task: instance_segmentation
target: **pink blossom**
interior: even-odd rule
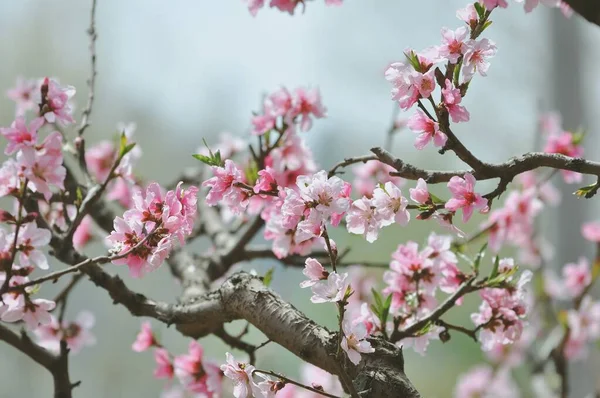
[[[300,283],[300,287],[304,288],[311,287],[317,283],[318,281],[327,279],[330,273],[323,267],[319,261],[313,258],[307,258],[305,262],[305,267],[302,273],[309,279]]]
[[[253,382],[252,375],[254,371],[254,366],[241,362],[237,362],[233,356],[228,351],[226,354],[227,362],[220,367],[226,377],[232,380],[234,384],[233,394],[235,398],[247,398],[253,396],[252,389]]]
[[[456,176],[451,178],[447,185],[453,196],[445,205],[445,208],[451,211],[455,212],[459,209],[462,209],[463,215],[463,222],[467,223],[472,214],[474,209],[479,209],[481,213],[487,211],[487,200],[474,191],[476,180],[471,174],[467,173],[463,178]]]
[[[398,102],[401,109],[408,110],[416,103],[419,98],[419,92],[415,85],[411,75],[415,72],[411,65],[408,65],[401,62],[397,62],[391,64],[385,72],[385,77],[393,86],[391,93],[392,93],[392,99]]]
[[[349,360],[356,365],[358,365],[361,359],[361,354],[375,352],[375,350],[366,339],[368,336],[367,331],[364,324],[361,323],[353,324],[346,320],[343,324],[343,329],[344,335],[342,339],[341,346],[348,356]]]
[[[428,332],[424,334],[417,337],[411,338],[402,339],[403,347],[408,347],[413,348],[413,350],[423,356],[426,354],[426,350],[429,345],[431,340],[439,340],[439,335],[443,329],[437,326],[433,326]]]
[[[59,325],[58,321],[53,315],[49,324],[41,326],[35,330],[39,345],[55,353],[60,352],[60,341],[64,339],[67,343],[69,350],[74,354],[78,353],[84,346],[90,346],[96,344],[96,340],[90,329],[95,325],[95,319],[92,313],[88,311],[83,311],[77,316],[73,322],[69,322],[63,321],[62,325]]]
[[[252,135],[262,135],[266,133],[274,128],[276,123],[276,116],[272,114],[272,109],[269,104],[264,104],[262,113],[257,115],[252,118],[251,122],[253,126]]]
[[[368,242],[372,243],[377,239],[379,230],[381,226],[381,222],[376,213],[375,208],[370,200],[364,197],[353,202],[347,215],[346,219],[348,232],[355,234],[362,234]]]
[[[43,252],[39,250],[49,244],[51,239],[51,232],[46,229],[38,228],[35,223],[27,223],[19,229],[19,232],[17,238],[17,247],[19,251],[18,255],[19,261],[21,266],[28,266],[32,264],[36,265],[39,268],[45,270],[49,268],[49,265],[46,257]],[[14,236],[14,232],[10,238],[12,240]]]
[[[341,6],[343,4],[342,0],[325,0],[325,4],[329,6]]]
[[[172,379],[174,375],[174,368],[170,358],[170,354],[166,349],[162,348],[157,348],[154,352],[154,358],[156,363],[156,367],[154,371],[154,377],[158,379]]]
[[[142,322],[141,329],[137,336],[135,341],[132,346],[132,349],[137,352],[141,352],[145,351],[151,347],[155,346],[159,346],[157,341],[152,330],[150,322]]]
[[[337,302],[343,300],[347,290],[349,287],[348,276],[347,272],[341,275],[335,272],[331,272],[327,278],[327,280],[320,280],[311,287],[313,295],[310,300],[314,303]]]
[[[592,280],[592,273],[588,261],[585,257],[580,257],[578,263],[568,263],[563,269],[563,275],[566,288],[572,297],[577,297],[585,290]]]
[[[520,3],[524,3],[524,8],[527,13],[528,13],[534,10],[540,3],[549,7],[553,8],[557,8],[560,6],[561,2],[560,0],[515,0]]]
[[[466,51],[467,47],[465,43],[469,32],[465,27],[461,27],[454,31],[442,27],[442,46],[440,46],[438,50],[440,56],[446,58],[451,64],[456,64],[458,60]]]
[[[206,203],[210,206],[214,206],[218,204],[222,201],[227,206],[236,214],[240,213],[247,205],[247,196],[243,193],[241,189],[234,184],[243,182],[243,175],[241,171],[233,161],[226,159],[224,167],[211,167],[215,176],[205,181],[202,185],[210,187],[210,190],[206,197]]]
[[[560,154],[568,157],[579,158],[583,156],[584,150],[580,143],[576,141],[576,135],[570,132],[565,131],[559,134],[548,136],[546,144],[543,152]],[[573,183],[582,182],[583,176],[579,173],[567,170],[561,170],[562,177],[566,183]]]
[[[423,98],[428,98],[432,93],[435,89],[436,85],[434,71],[433,69],[432,69],[425,73],[421,73],[417,72],[410,75],[410,80],[418,91],[420,96]]]
[[[74,123],[74,119],[72,117],[72,110],[68,100],[75,94],[75,89],[70,86],[60,87],[57,82],[46,77],[43,82],[41,90],[43,94],[46,90],[46,93],[41,102],[40,112],[48,123],[56,123],[69,124]]]
[[[569,4],[566,1],[562,0],[561,0],[559,6],[560,9],[564,17],[569,18],[572,16],[574,11],[573,10]]]
[[[104,182],[107,178],[110,171],[115,161],[116,151],[113,143],[109,141],[102,141],[97,144],[87,149],[85,153],[85,159],[88,170],[97,181]]]
[[[284,384],[278,380],[273,380],[268,375],[258,374],[258,377],[262,379],[262,381],[253,384],[252,386],[254,397],[267,398],[280,398],[281,394],[277,394],[283,387]]]
[[[454,88],[450,80],[446,78],[445,86],[442,90],[443,97],[445,105],[454,123],[465,122],[469,121],[470,117],[469,113],[464,106],[460,105],[462,98],[459,88]]]
[[[283,12],[287,12],[291,15],[293,15],[296,7],[296,6],[301,3],[294,0],[271,0],[270,5],[271,8],[275,7],[279,9],[279,10]]]
[[[108,187],[106,196],[107,200],[112,201],[117,201],[121,206],[125,208],[129,208],[133,206],[133,192],[141,188],[139,186],[128,181],[124,178],[118,177],[110,183]]]
[[[411,116],[407,122],[407,127],[413,131],[413,132],[420,133],[415,142],[415,147],[420,150],[423,149],[433,138],[434,146],[439,147],[443,147],[447,140],[447,136],[439,128],[439,124],[428,117],[422,110],[418,109],[416,113],[412,116]]]
[[[291,112],[294,117],[300,116],[300,127],[301,131],[308,131],[312,126],[312,121],[311,116],[315,118],[322,118],[326,116],[326,108],[322,105],[320,92],[317,88],[307,90],[303,88],[297,88],[294,93],[294,99]]]
[[[485,6],[487,10],[492,10],[497,7],[505,8],[509,6],[506,0],[479,0],[479,2]]]
[[[173,362],[174,372],[182,384],[187,386],[195,381],[197,377],[203,373],[203,348],[197,341],[193,340],[189,344],[188,353],[181,355],[175,357]]]
[[[35,146],[37,142],[37,131],[44,124],[44,119],[40,118],[37,118],[31,121],[28,128],[23,117],[18,117],[11,125],[9,128],[0,128],[0,133],[9,141],[5,150],[5,154],[9,155],[23,148],[30,148]]]
[[[350,205],[350,200],[347,195],[347,185],[340,178],[335,176],[328,178],[326,171],[323,170],[311,176],[299,176],[296,183],[299,189],[300,195],[303,201],[319,212],[325,217],[328,217],[335,213],[345,213],[348,209]]]
[[[569,359],[575,360],[585,358],[587,354],[586,346],[588,342],[595,341],[600,338],[600,302],[593,302],[589,296],[585,296],[582,301],[579,310],[569,310],[567,314],[567,322],[569,329],[568,339],[565,348],[565,356]]]
[[[223,132],[219,134],[219,142],[215,145],[211,145],[211,149],[214,154],[219,151],[222,159],[227,159],[231,158],[244,150],[248,148],[248,143],[243,139],[238,136],[231,134],[227,132]],[[209,150],[204,145],[197,149],[197,153],[207,156],[210,154]]]
[[[397,186],[403,186],[405,181],[401,178],[396,176],[391,176],[390,172],[396,171],[394,168],[379,161],[371,161],[354,166],[352,170],[355,176],[353,183],[355,190],[358,191],[359,196],[366,196],[370,198],[379,183],[384,184],[387,182],[392,182]]]
[[[251,14],[251,15],[255,17],[260,9],[264,6],[264,0],[247,0],[248,4],[248,8]]]
[[[465,22],[470,27],[474,27],[478,20],[478,15],[473,3],[469,3],[464,9],[459,9],[456,13],[457,18]]]
[[[21,171],[21,166],[13,159],[9,157],[2,165],[0,169],[0,197],[14,194],[18,192],[21,186],[21,182],[23,179],[23,175]]]
[[[66,174],[66,170],[62,165],[62,139],[60,133],[54,132],[49,135],[40,146],[35,149],[31,148],[24,148],[17,153],[17,162],[21,168],[24,177],[29,179],[29,187],[32,191],[42,193],[47,201],[53,196],[50,190],[50,186],[54,186],[64,190],[64,181]]]
[[[274,177],[274,170],[268,166],[263,170],[258,171],[258,175],[259,177],[254,187],[254,192],[258,194],[262,191],[276,191],[278,186],[276,181]]]
[[[16,103],[16,116],[23,116],[26,111],[35,109],[37,105],[35,101],[36,94],[39,90],[39,83],[33,79],[25,79],[19,76],[17,79],[15,88],[11,89],[7,91],[7,96]]]
[[[418,178],[417,184],[415,188],[410,188],[409,190],[411,199],[417,203],[421,204],[425,204],[429,202],[431,198],[428,189],[427,185],[424,179]]]
[[[488,59],[496,55],[497,49],[494,43],[485,38],[478,41],[472,40],[467,43],[468,47],[467,51],[464,56],[463,73],[465,80],[469,81],[477,71],[482,76],[486,76],[490,66]]]
[[[51,315],[49,311],[53,310],[56,306],[55,302],[45,299],[38,298],[32,300],[23,296],[25,295],[19,295],[16,300],[9,304],[8,308],[4,311],[0,317],[1,320],[5,322],[12,322],[23,321],[31,331],[39,327],[37,326],[50,324],[52,321]]]
[[[582,227],[582,234],[584,238],[592,242],[600,242],[600,221],[595,221],[593,222],[588,222],[583,224]]]
[[[88,242],[92,240],[93,236],[92,232],[93,222],[91,216],[85,216],[82,220],[80,224],[75,231],[73,235],[73,246],[76,250],[80,251]]]
[[[390,225],[394,223],[404,226],[410,221],[410,214],[406,208],[408,204],[408,200],[402,196],[400,189],[391,182],[386,182],[383,189],[377,187],[373,193],[373,198],[371,203],[374,207],[381,225],[384,226]]]
[[[479,365],[460,377],[455,388],[454,394],[454,398],[478,398],[482,397],[489,398],[519,398],[519,391],[513,380],[511,379],[510,374],[506,369],[493,370],[489,365]]]

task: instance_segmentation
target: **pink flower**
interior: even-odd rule
[[[566,289],[572,297],[577,297],[585,290],[592,280],[592,273],[588,262],[585,257],[580,257],[578,262],[566,264],[562,270]]]
[[[470,27],[475,26],[478,20],[478,15],[473,3],[469,3],[464,9],[459,9],[456,13],[457,18],[465,22]]]
[[[347,272],[341,275],[335,272],[333,272],[328,275],[327,280],[320,280],[312,286],[312,291],[313,295],[311,298],[311,302],[315,303],[336,302],[343,300],[347,290],[349,287],[348,276]]]
[[[264,0],[247,0],[248,4],[248,8],[251,14],[251,15],[255,17],[260,9],[264,6]]]
[[[112,142],[108,141],[102,141],[91,147],[86,149],[85,155],[85,159],[88,169],[92,175],[97,181],[101,182],[105,181],[115,161],[116,151]]]
[[[395,169],[379,161],[370,161],[365,163],[354,166],[352,170],[355,175],[353,183],[354,188],[358,191],[359,196],[366,196],[370,198],[379,183],[393,182],[396,186],[402,186],[405,181],[399,177],[390,175]]]
[[[422,110],[418,109],[416,113],[412,116],[411,116],[407,122],[407,127],[413,131],[413,132],[420,133],[415,143],[415,147],[420,150],[424,148],[432,139],[436,147],[443,147],[447,140],[447,136],[439,130],[439,124],[428,117]]]
[[[252,377],[255,367],[245,363],[237,362],[233,356],[227,351],[226,356],[228,362],[220,367],[226,377],[232,380],[234,384],[233,394],[235,398],[247,398],[253,396],[252,389],[253,382]]]
[[[309,279],[300,283],[301,288],[311,287],[320,281],[328,278],[329,274],[321,264],[319,261],[313,258],[307,258],[305,262],[305,267],[302,273]]]
[[[576,158],[582,157],[584,152],[583,148],[580,143],[576,141],[576,137],[573,133],[565,131],[556,135],[549,135],[547,142],[544,148],[544,152],[561,154],[565,156]],[[583,177],[580,173],[566,170],[561,170],[562,177],[566,183],[574,183],[582,181]]]
[[[10,158],[5,161],[0,169],[0,197],[11,195],[17,193],[21,186],[21,182],[23,179],[23,175],[21,171],[21,167],[14,159]]]
[[[579,310],[569,310],[567,314],[567,321],[570,331],[565,349],[565,354],[567,358],[575,360],[585,358],[587,354],[586,346],[589,341],[597,341],[600,337],[600,302],[593,302],[589,296],[585,296],[582,301]]]
[[[325,4],[329,6],[340,6],[344,3],[341,2],[344,0],[325,0]]]
[[[60,87],[57,82],[46,77],[43,81],[41,90],[46,96],[42,98],[40,112],[48,123],[56,123],[69,124],[74,123],[74,119],[72,117],[72,110],[68,100],[75,94],[75,90],[72,86]]]
[[[446,78],[445,87],[442,92],[444,103],[454,123],[465,122],[469,121],[470,115],[466,108],[460,105],[462,98],[459,88],[454,88],[450,80]]]
[[[157,341],[152,330],[150,322],[142,322],[141,329],[137,336],[135,341],[132,346],[132,349],[137,352],[141,352],[145,351],[151,347],[155,346],[159,346]]]
[[[411,199],[417,203],[421,204],[425,204],[430,201],[431,198],[425,180],[419,177],[417,184],[415,188],[410,188],[409,190]]]
[[[28,129],[27,127],[24,118],[18,117],[12,124],[10,128],[0,128],[0,133],[9,141],[4,153],[9,155],[23,148],[30,148],[35,146],[37,142],[37,131],[44,123],[44,118],[37,118],[30,122]]]
[[[254,187],[254,192],[258,193],[261,191],[276,191],[278,186],[276,181],[274,177],[274,170],[268,166],[263,170],[258,171],[258,175],[259,177]]]
[[[192,340],[189,345],[188,354],[181,355],[176,357],[173,362],[174,370],[175,374],[183,385],[188,385],[195,381],[198,375],[202,374],[203,350],[202,346],[196,341]]]
[[[370,200],[364,197],[353,202],[347,215],[346,219],[348,232],[355,234],[360,234],[364,236],[367,241],[371,243],[375,241],[378,236],[378,232],[381,227],[381,222],[377,215],[375,208]]]
[[[459,209],[462,209],[463,215],[463,222],[467,223],[472,214],[474,209],[479,209],[481,213],[487,211],[487,199],[483,198],[480,194],[474,192],[474,188],[476,181],[472,174],[466,173],[463,178],[456,176],[452,177],[447,185],[453,196],[450,200],[447,201],[445,208],[451,211],[455,212]]]
[[[26,111],[35,109],[37,105],[34,99],[39,89],[39,84],[36,80],[30,79],[25,79],[18,76],[15,88],[11,89],[7,91],[7,96],[16,103],[16,116],[23,116]]]
[[[522,3],[524,2],[524,8],[527,13],[528,13],[532,11],[541,3],[546,6],[554,8],[558,8],[560,6],[561,2],[560,0],[516,0],[517,2]]]
[[[19,295],[17,299],[10,304],[0,317],[1,320],[5,322],[12,322],[23,321],[31,331],[42,325],[46,325],[52,322],[51,314],[48,312],[55,308],[56,304],[52,301],[44,299],[25,299],[24,295]]]
[[[454,31],[442,27],[442,46],[440,46],[438,50],[440,56],[446,58],[451,64],[456,64],[458,60],[466,51],[467,47],[465,43],[469,32],[465,27],[461,27]]]
[[[596,222],[592,222],[584,223],[582,226],[582,234],[584,238],[592,242],[600,242],[600,221],[594,221]]]
[[[166,349],[162,348],[157,348],[154,352],[154,358],[157,366],[154,371],[154,377],[158,379],[172,379],[174,375],[174,368],[170,358],[170,354]]]
[[[485,38],[478,41],[471,40],[467,43],[468,47],[464,57],[463,71],[463,75],[466,81],[469,81],[477,71],[482,76],[486,76],[490,66],[488,59],[496,55],[497,49],[494,43]]]
[[[49,230],[38,228],[35,223],[28,223],[22,226],[17,237],[17,247],[19,250],[18,257],[21,266],[28,266],[32,264],[36,265],[39,268],[45,270],[49,268],[49,265],[46,257],[43,252],[38,249],[49,245],[51,238],[51,233]],[[14,236],[14,232],[10,238],[12,240]]]
[[[477,398],[481,397],[490,398],[519,398],[519,391],[513,380],[511,379],[510,374],[506,369],[502,369],[495,371],[489,365],[481,365],[472,369],[467,373],[462,375],[459,379],[455,388],[454,394],[454,398]]]
[[[27,147],[17,153],[17,162],[22,170],[23,176],[29,179],[29,187],[32,191],[42,193],[47,201],[53,196],[50,190],[50,186],[55,186],[64,190],[64,181],[66,174],[66,170],[62,165],[62,139],[60,133],[55,132],[47,136],[43,143],[35,149]]]
[[[433,69],[432,69],[425,73],[421,73],[417,72],[410,75],[410,79],[422,98],[428,98],[435,89],[436,85],[434,71]]]
[[[341,346],[348,356],[349,360],[356,365],[358,365],[361,359],[361,354],[366,353],[372,353],[376,351],[366,339],[368,336],[367,331],[364,324],[360,323],[353,325],[347,319],[343,324],[343,329],[344,335],[342,339]]]
[[[240,188],[235,185],[237,183],[242,183],[244,179],[242,172],[233,161],[226,159],[223,167],[211,167],[215,176],[205,181],[202,185],[210,187],[210,191],[206,197],[206,203],[210,206],[216,206],[220,201],[236,214],[241,213],[248,203],[248,197]]]
[[[374,207],[381,225],[385,226],[397,223],[403,226],[409,222],[410,218],[410,214],[406,208],[408,204],[408,200],[402,196],[400,189],[391,182],[386,182],[383,189],[381,188],[376,188],[373,194],[373,198],[371,203]]]
[[[415,71],[411,65],[407,65],[401,62],[397,62],[391,64],[385,72],[385,77],[393,86],[391,93],[392,93],[392,99],[398,102],[401,109],[408,110],[416,103],[420,96],[418,89],[415,87],[412,75]]]
[[[92,240],[93,236],[92,232],[93,222],[91,216],[85,216],[82,220],[80,224],[75,231],[73,235],[73,245],[76,250],[80,251],[88,242]]]
[[[294,93],[294,99],[291,111],[290,111],[294,118],[295,117],[300,116],[300,127],[301,131],[308,131],[312,126],[312,121],[311,116],[317,118],[322,118],[326,116],[326,108],[322,105],[320,93],[318,89],[313,89],[307,90],[303,88],[297,88]]]
[[[41,326],[35,330],[39,345],[55,353],[60,352],[60,341],[64,339],[67,343],[69,350],[74,354],[78,353],[84,346],[90,346],[96,344],[96,340],[90,329],[95,325],[95,319],[92,313],[88,311],[82,311],[73,322],[69,322],[63,321],[63,325],[59,325],[58,321],[53,315],[49,324]]]
[[[505,8],[509,6],[506,0],[479,0],[479,2],[483,4],[486,8],[486,9],[491,11],[492,10],[497,7]]]

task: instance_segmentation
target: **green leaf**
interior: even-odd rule
[[[484,17],[485,15],[486,10],[485,9],[480,3],[476,2],[475,1],[474,6],[478,15],[480,19]]]
[[[594,196],[600,187],[597,182],[593,184],[589,185],[581,188],[574,192],[574,195],[588,199]]]
[[[444,201],[438,197],[431,193],[429,193],[430,196],[433,202],[433,203],[438,204],[442,204],[446,202]]]
[[[216,150],[218,151],[214,154],[213,159],[215,162],[219,167],[223,167],[224,166],[224,162],[221,157],[220,150]]]
[[[81,204],[83,200],[83,196],[81,188],[78,186],[76,190],[76,202],[79,206]]]
[[[383,307],[381,313],[380,322],[381,320],[381,325],[386,325],[388,316],[389,316],[392,299],[393,295],[389,294],[386,299],[383,305]]]
[[[493,268],[492,271],[490,275],[490,279],[491,279],[495,278],[498,274],[499,264],[500,259],[499,256],[496,256],[494,262]]]
[[[486,21],[481,30],[481,32],[482,32],[487,29],[491,24],[492,26],[492,22],[493,21],[490,20]]]
[[[193,157],[208,165],[213,166],[215,165],[212,157],[207,156],[200,154],[194,154]]]
[[[274,271],[274,267],[272,267],[266,272],[263,278],[263,284],[267,287],[269,287],[272,281]]]
[[[248,167],[244,169],[245,176],[247,181],[247,184],[253,187],[258,179],[258,168],[257,163],[253,161],[249,163]]]
[[[481,248],[477,254],[473,263],[473,267],[475,271],[475,272],[479,273],[480,265],[481,261],[485,255],[485,250],[487,249],[488,243],[486,242]]]
[[[376,307],[380,309],[381,308],[383,307],[383,302],[380,294],[373,288],[371,290],[372,292]]]
[[[420,72],[421,68],[421,66],[417,56],[415,52],[411,50],[409,53],[404,53],[407,59],[411,65],[415,70]]]

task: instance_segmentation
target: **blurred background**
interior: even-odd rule
[[[433,1],[347,0],[341,8],[325,7],[322,1],[308,3],[304,15],[291,16],[265,8],[254,19],[241,0],[204,1],[200,0],[98,0],[97,19],[98,76],[91,128],[86,132],[88,143],[113,135],[118,121],[138,123],[136,140],[144,152],[137,171],[143,177],[167,183],[185,167],[197,165],[192,157],[204,137],[214,144],[220,131],[242,136],[248,134],[252,111],[257,111],[263,95],[280,87],[319,86],[329,117],[317,121],[306,137],[321,166],[326,169],[346,156],[367,154],[369,148],[383,143],[394,105],[383,72],[389,63],[403,59],[402,51],[409,46],[418,50],[439,42],[441,26],[459,27],[454,11],[466,5],[466,0]],[[484,35],[495,41],[499,49],[486,79],[476,77],[464,102],[473,120],[454,129],[466,145],[484,161],[499,162],[535,148],[538,116],[541,111],[560,110],[566,129],[587,128],[586,157],[598,160],[600,85],[597,69],[600,62],[600,29],[575,16],[568,21],[557,11],[540,8],[527,16],[518,4],[494,13],[492,26]],[[77,118],[87,100],[86,80],[89,70],[88,35],[90,0],[0,0],[0,92],[13,87],[17,76],[32,77],[53,76],[76,87]],[[158,397],[163,383],[152,378],[154,363],[151,353],[133,353],[130,348],[141,322],[121,307],[112,305],[106,293],[85,282],[76,288],[69,302],[67,317],[73,317],[82,309],[90,309],[96,314],[98,344],[71,358],[72,380],[83,380],[74,395],[80,397]],[[432,343],[425,358],[406,351],[406,373],[425,397],[450,397],[457,377],[483,358],[478,344],[456,334],[450,344]],[[600,219],[598,200],[577,200],[569,194],[576,188],[557,181],[565,196],[560,208],[547,209],[542,223],[549,239],[555,246],[554,267],[593,254],[578,232],[584,219]],[[52,379],[43,369],[9,346],[0,343],[0,397],[48,397]],[[397,245],[410,239],[422,242],[428,233],[426,225],[414,224],[408,229],[386,229],[375,244],[341,233],[333,235],[340,247],[353,245],[352,260],[386,261]],[[272,287],[322,324],[335,325],[334,309],[309,304],[309,291],[299,289],[300,271],[277,267]],[[463,168],[453,155],[439,156],[434,150],[414,151],[412,133],[404,131],[397,136],[393,152],[407,161],[429,168]],[[156,299],[174,302],[180,291],[165,267],[140,281],[130,279],[124,270],[109,266],[111,272],[121,273],[131,288]],[[272,344],[259,351],[259,365],[299,377],[299,359]],[[572,369],[574,398],[584,397],[600,374],[600,361],[594,357]],[[188,342],[174,330],[156,324],[165,345],[175,354],[186,352]],[[223,363],[225,347],[210,338],[202,340],[208,356]],[[9,126],[15,113],[11,100],[0,97],[0,125]],[[466,323],[476,303],[472,301],[452,313],[452,319]],[[261,262],[245,266],[263,272],[275,263]],[[58,286],[43,286],[42,295],[50,298]],[[88,248],[90,254],[103,253],[100,244]],[[479,223],[477,219],[464,229],[473,232]],[[257,342],[264,340],[257,332],[250,337]]]

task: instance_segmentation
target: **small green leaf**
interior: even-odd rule
[[[417,56],[415,52],[411,50],[410,52],[406,53],[407,52],[404,53],[406,57],[410,64],[415,70],[420,72],[421,68],[421,66]]]
[[[433,203],[438,204],[442,204],[446,202],[444,201],[438,197],[431,193],[429,193],[430,196],[433,202]]]
[[[208,165],[213,166],[215,165],[213,161],[212,157],[207,156],[200,154],[194,154],[193,157]]]
[[[383,302],[380,294],[373,288],[371,290],[372,292],[376,307],[380,309],[381,308],[383,307]]]
[[[224,163],[221,157],[220,150],[217,150],[214,155],[213,158],[214,162],[220,167],[223,167],[224,165]]]
[[[579,197],[584,197],[588,199],[594,196],[600,187],[600,185],[597,183],[580,188],[573,194]]]
[[[486,21],[481,30],[482,33],[485,29],[486,29],[491,25],[492,25],[493,22],[491,20],[487,20],[489,21]]]
[[[478,15],[480,19],[484,17],[485,15],[485,8],[480,3],[476,2],[475,1],[474,6]]]
[[[76,202],[77,204],[81,204],[83,200],[83,196],[81,188],[78,186],[76,190]]]
[[[496,256],[494,262],[493,268],[492,271],[490,275],[490,279],[491,279],[495,278],[498,274],[499,264],[500,259],[499,256]]]
[[[132,143],[127,145],[126,145],[124,149],[122,154],[123,156],[130,152],[134,147],[135,147],[136,143]]]
[[[485,255],[485,250],[487,249],[488,243],[486,242],[481,248],[477,254],[473,263],[473,267],[475,271],[475,272],[479,273],[480,265],[481,261]]]
[[[254,186],[256,182],[258,179],[258,168],[256,162],[253,161],[249,163],[248,167],[244,169],[244,171],[246,179],[248,185],[253,186]]]
[[[267,287],[269,287],[272,281],[274,271],[274,267],[272,267],[266,272],[263,278],[263,284]]]

